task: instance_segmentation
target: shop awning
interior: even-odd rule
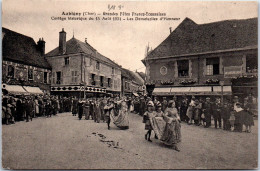
[[[16,85],[8,85],[6,84],[1,87],[9,92],[7,93],[20,94],[28,94],[28,93],[22,86]]]
[[[139,95],[137,93],[133,93],[134,96],[138,97]]]
[[[191,87],[172,87],[171,89],[171,93],[185,93],[190,92]]]
[[[154,95],[162,96],[165,95],[221,95],[221,86],[198,86],[196,87],[171,87],[159,88],[159,87],[154,89],[153,94]],[[225,95],[229,95],[232,93],[231,88],[231,86],[224,86],[223,89],[223,94]]]
[[[200,87],[191,87],[190,92],[199,92],[197,93],[202,92],[212,92],[212,88],[209,86],[202,86]]]
[[[155,88],[153,92],[153,95],[170,95],[171,87],[167,87],[161,88],[157,87],[159,88]]]
[[[232,90],[231,86],[223,86],[223,94],[226,95],[231,95],[232,94]],[[213,89],[214,94],[218,94],[221,95],[221,86],[214,86]]]
[[[231,86],[223,86],[223,92],[232,92]],[[221,86],[214,86],[213,89],[214,92],[221,92]]]
[[[41,91],[39,87],[36,87],[24,86],[25,90],[30,93],[33,94],[44,94],[42,91],[42,89]]]

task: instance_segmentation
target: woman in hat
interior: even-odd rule
[[[186,114],[188,118],[189,122],[188,120],[188,123],[190,126],[192,124],[192,120],[194,117],[194,112],[195,102],[195,98],[193,95],[192,98],[187,110],[187,114]]]
[[[243,126],[242,114],[243,115],[244,115],[244,111],[241,107],[241,105],[238,101],[236,104],[235,112],[235,116],[234,131],[237,132],[242,132]]]
[[[128,116],[129,114],[126,101],[126,98],[123,98],[123,100],[119,100],[115,101],[114,113],[111,115],[113,120],[114,120],[114,123],[118,128],[123,129],[128,129],[129,127],[129,121]],[[116,112],[115,111],[117,111],[118,115],[117,116],[113,115],[113,114],[115,114]]]
[[[163,114],[163,119],[165,120],[166,124],[163,134],[161,138],[161,141],[165,144],[173,147],[174,150],[179,151],[180,151],[177,145],[178,145],[179,142],[181,142],[181,133],[180,116],[179,118],[178,112],[175,106],[175,102],[171,100],[170,102],[169,100],[169,105],[165,112],[164,116]]]
[[[154,117],[162,117],[164,113],[163,114],[162,108],[162,104],[158,101],[156,105],[156,116]]]
[[[153,111],[154,105],[152,101],[149,101],[147,105],[147,110],[144,114],[143,121],[144,124],[145,122],[145,130],[148,130],[146,134],[145,135],[145,139],[149,141],[150,142],[152,142],[150,138],[151,136],[151,131],[153,130],[150,119],[153,119],[151,118],[155,117],[156,113]]]

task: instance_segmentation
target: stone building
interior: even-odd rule
[[[223,95],[239,94],[244,97],[247,93],[252,93],[257,96],[257,53],[258,49],[257,34],[257,18],[238,20],[230,20],[204,24],[198,24],[186,17],[182,22],[174,31],[170,31],[170,35],[157,47],[153,50],[149,52],[144,60],[141,61],[146,65],[147,79],[147,86],[149,93],[157,96],[190,95],[218,95],[222,94],[222,84],[223,88]],[[244,77],[250,79],[252,78],[255,83],[249,85],[237,84],[233,84],[236,80]]]
[[[70,40],[66,41],[66,33],[63,28],[59,35],[59,46],[48,53],[46,55],[49,62],[52,67],[51,88],[51,93],[57,95],[71,96],[84,97],[101,96],[115,94],[120,95],[121,89],[121,67],[117,64],[108,58],[102,55],[87,42],[87,38],[84,42],[78,40],[73,36]]]
[[[145,90],[143,90],[144,82],[143,78],[136,72],[135,72],[122,68],[121,75],[122,73],[121,79],[122,83],[121,84],[121,94],[124,96],[136,96],[143,95]]]
[[[50,83],[51,67],[45,58],[45,41],[41,37],[37,43],[37,45],[32,38],[27,36],[8,29],[3,27],[2,30],[2,84],[2,89],[10,93],[19,94],[41,94],[50,92]]]

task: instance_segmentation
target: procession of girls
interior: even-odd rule
[[[83,99],[79,100],[75,98],[73,98],[72,103],[72,115],[74,116],[78,115],[79,120],[81,120],[83,116],[85,116],[85,120],[89,120],[90,119],[95,120],[93,121],[99,123],[102,121],[107,123],[108,129],[110,129],[110,127],[111,117],[113,120],[113,122],[118,128],[123,129],[128,129],[129,127],[128,112],[129,112],[127,104],[127,101],[125,97],[119,98],[120,97],[110,98],[103,97],[99,98],[91,98]]]

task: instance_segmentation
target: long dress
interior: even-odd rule
[[[165,110],[165,115],[163,115],[163,119],[165,120],[166,124],[163,134],[160,140],[165,144],[167,145],[171,145],[171,146],[176,144],[180,142],[181,142],[181,126],[179,121],[179,117],[176,108],[167,108],[166,112]]]
[[[153,118],[156,116],[156,112],[154,111],[148,112],[150,111],[146,111],[144,114],[143,119],[144,124],[145,122],[145,130],[153,130]]]
[[[38,116],[39,112],[39,104],[37,98],[35,101],[35,112]]]
[[[100,123],[101,117],[101,112],[100,105],[97,101],[97,105],[96,103],[95,107],[96,121],[98,123]]]
[[[111,115],[114,121],[113,123],[119,128],[122,129],[129,129],[129,125],[128,112],[128,107],[125,101],[121,101],[123,102],[118,102],[116,103],[121,103],[121,105],[118,105],[122,107],[119,110],[118,116],[115,116],[113,112],[112,114],[113,115]]]

